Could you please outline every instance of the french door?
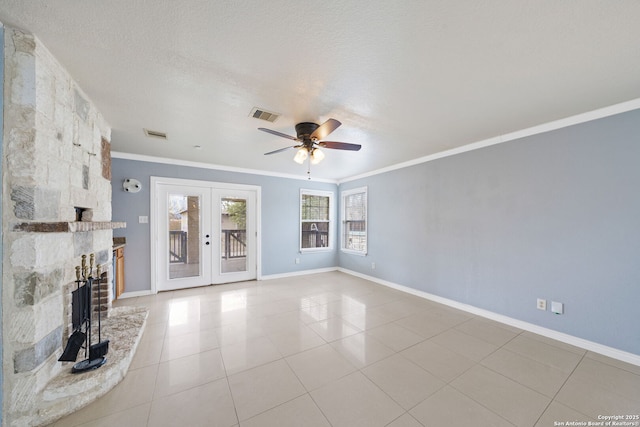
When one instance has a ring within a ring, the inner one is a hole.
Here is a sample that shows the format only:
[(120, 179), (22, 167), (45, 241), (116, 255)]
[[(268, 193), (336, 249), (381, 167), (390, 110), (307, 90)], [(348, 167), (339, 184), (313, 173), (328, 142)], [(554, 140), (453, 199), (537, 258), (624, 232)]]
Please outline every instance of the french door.
[(256, 187), (197, 181), (160, 178), (152, 177), (152, 184), (155, 210), (152, 216), (152, 245), (155, 264), (152, 268), (152, 279), (155, 271), (156, 291), (162, 291), (249, 280), (257, 278), (257, 211), (258, 191)]

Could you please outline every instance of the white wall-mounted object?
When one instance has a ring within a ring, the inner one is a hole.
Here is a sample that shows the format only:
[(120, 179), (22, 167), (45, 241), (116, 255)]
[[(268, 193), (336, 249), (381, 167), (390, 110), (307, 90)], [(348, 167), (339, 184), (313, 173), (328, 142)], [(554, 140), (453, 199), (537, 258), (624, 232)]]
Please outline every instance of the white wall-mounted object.
[(123, 189), (128, 192), (135, 193), (139, 192), (142, 188), (140, 181), (130, 178), (128, 178), (123, 181)]
[(563, 314), (563, 303), (559, 302), (552, 301), (551, 304), (551, 311), (556, 314)]

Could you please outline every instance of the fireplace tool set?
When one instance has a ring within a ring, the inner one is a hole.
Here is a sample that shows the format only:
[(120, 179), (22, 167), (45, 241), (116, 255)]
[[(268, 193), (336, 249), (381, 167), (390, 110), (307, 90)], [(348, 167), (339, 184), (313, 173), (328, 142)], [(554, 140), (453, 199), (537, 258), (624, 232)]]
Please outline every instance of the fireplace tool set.
[[(86, 261), (86, 255), (82, 255), (82, 266), (76, 266), (76, 288), (72, 293), (72, 322), (73, 332), (69, 338), (66, 346), (58, 361), (72, 362), (76, 361), (79, 352), (83, 348), (85, 359), (73, 365), (72, 372), (79, 373), (98, 368), (106, 363), (106, 355), (108, 351), (109, 340), (102, 341), (101, 336), (101, 284), (102, 280), (100, 266), (96, 266), (96, 279), (92, 275), (94, 268), (95, 255), (91, 254), (88, 268)], [(98, 340), (97, 344), (92, 344), (92, 287), (95, 282), (98, 286), (98, 313), (97, 317), (98, 323)]]

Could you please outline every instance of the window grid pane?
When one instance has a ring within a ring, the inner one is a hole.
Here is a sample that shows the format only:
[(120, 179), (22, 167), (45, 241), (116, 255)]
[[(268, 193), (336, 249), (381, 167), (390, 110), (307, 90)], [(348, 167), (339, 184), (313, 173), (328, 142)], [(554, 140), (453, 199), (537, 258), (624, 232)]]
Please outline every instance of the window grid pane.
[(365, 220), (366, 216), (366, 193), (358, 193), (346, 196), (345, 200), (346, 204), (346, 220)]
[(343, 243), (344, 249), (360, 252), (366, 252), (367, 244), (366, 211), (367, 191), (344, 195), (344, 224)]
[(329, 248), (330, 206), (330, 195), (307, 194), (301, 193), (301, 200), (300, 249)]
[(310, 221), (317, 220), (329, 221), (329, 197), (324, 196), (310, 195), (302, 194), (302, 221), (306, 220)]
[(302, 234), (301, 247), (304, 249), (313, 248), (328, 247), (328, 236), (329, 222), (302, 222)]

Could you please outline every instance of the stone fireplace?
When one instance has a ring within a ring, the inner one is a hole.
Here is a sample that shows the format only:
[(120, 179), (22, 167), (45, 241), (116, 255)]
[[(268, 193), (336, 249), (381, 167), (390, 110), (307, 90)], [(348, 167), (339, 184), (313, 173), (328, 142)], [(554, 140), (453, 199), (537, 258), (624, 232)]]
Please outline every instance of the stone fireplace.
[[(110, 127), (86, 95), (34, 35), (4, 27), (4, 60), (3, 199), (3, 263), (2, 278), (3, 424), (10, 426), (47, 424), (79, 404), (68, 404), (71, 399), (86, 405), (88, 398), (73, 396), (75, 390), (57, 379), (70, 370), (70, 364), (57, 361), (70, 333), (70, 291), (75, 285), (75, 266), (81, 264), (81, 255), (95, 253), (102, 270), (108, 272), (112, 261), (112, 230), (127, 224), (111, 222)], [(99, 392), (103, 394), (125, 375), (126, 367), (118, 378), (101, 378), (106, 389)], [(108, 274), (101, 290), (110, 293), (112, 277)], [(109, 309), (111, 299), (108, 294), (105, 300)], [(79, 207), (82, 218), (76, 217)], [(141, 322), (136, 318), (128, 323)]]

